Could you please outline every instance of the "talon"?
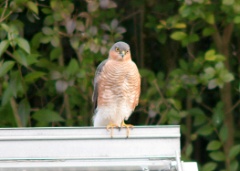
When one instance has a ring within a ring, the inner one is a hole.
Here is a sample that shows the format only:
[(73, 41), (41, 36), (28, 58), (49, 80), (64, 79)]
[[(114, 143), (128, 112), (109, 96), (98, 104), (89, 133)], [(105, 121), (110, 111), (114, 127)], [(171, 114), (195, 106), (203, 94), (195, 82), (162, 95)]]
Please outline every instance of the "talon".
[(111, 134), (111, 138), (113, 138), (113, 128), (118, 127), (119, 129), (119, 126), (115, 124), (109, 123), (111, 124), (108, 124), (106, 128), (108, 132), (110, 130), (111, 131), (110, 136)]
[(127, 131), (127, 138), (129, 137), (130, 131), (130, 127), (132, 130), (134, 126), (130, 124), (125, 124), (124, 121), (121, 123), (121, 127), (126, 127)]

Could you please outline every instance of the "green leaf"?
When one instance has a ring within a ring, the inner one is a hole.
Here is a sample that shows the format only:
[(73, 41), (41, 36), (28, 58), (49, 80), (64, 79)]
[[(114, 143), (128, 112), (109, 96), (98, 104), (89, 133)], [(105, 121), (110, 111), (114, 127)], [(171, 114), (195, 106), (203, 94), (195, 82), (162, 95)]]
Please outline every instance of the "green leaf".
[(214, 24), (215, 22), (215, 18), (213, 14), (211, 13), (210, 13), (206, 15), (205, 18), (206, 22), (210, 24)]
[(33, 114), (33, 118), (36, 120), (40, 122), (61, 122), (65, 120), (56, 112), (49, 109), (42, 109), (38, 111)]
[(9, 85), (3, 93), (2, 97), (2, 101), (1, 105), (3, 106), (7, 104), (10, 100), (13, 95), (13, 92), (10, 86)]
[[(168, 101), (168, 102), (174, 106), (174, 108), (180, 111), (182, 108), (182, 107), (181, 103), (182, 105), (181, 101), (180, 101), (176, 99), (170, 98), (166, 100)], [(177, 111), (178, 114), (176, 115), (180, 115), (179, 114)]]
[(155, 87), (151, 86), (152, 87), (148, 88), (147, 93), (146, 91), (147, 98), (151, 98), (153, 96), (157, 94), (157, 91)]
[(202, 168), (202, 171), (214, 171), (216, 169), (217, 165), (215, 162), (208, 162), (210, 163), (206, 163)]
[(231, 160), (230, 169), (232, 171), (237, 171), (239, 167), (239, 162), (237, 160), (233, 160), (232, 162)]
[(50, 54), (50, 58), (51, 60), (58, 59), (62, 54), (62, 49), (60, 47), (56, 47), (58, 48), (54, 48), (51, 52)]
[(53, 29), (49, 27), (44, 27), (43, 26), (42, 31), (45, 35), (53, 35), (54, 33)]
[(225, 5), (233, 5), (234, 1), (235, 0), (222, 0), (222, 3)]
[(209, 61), (213, 61), (216, 60), (215, 50), (212, 49), (208, 50), (205, 54), (205, 58), (204, 56), (205, 60)]
[(27, 4), (28, 8), (36, 14), (38, 15), (38, 8), (36, 4), (37, 3), (31, 2), (33, 1), (28, 1)]
[(207, 150), (212, 151), (217, 150), (222, 146), (221, 142), (217, 140), (212, 140), (214, 141), (209, 142), (207, 146)]
[(26, 54), (25, 52), (19, 49), (15, 51), (14, 52), (13, 54), (15, 58), (21, 65), (25, 66), (28, 66)]
[(215, 66), (216, 70), (221, 71), (224, 69), (224, 63), (222, 62), (218, 62)]
[(228, 136), (228, 130), (226, 126), (224, 125), (223, 125), (220, 130), (219, 135), (221, 139), (222, 142), (225, 142), (227, 140)]
[(187, 37), (187, 34), (185, 32), (177, 31), (173, 33), (169, 36), (173, 39), (176, 40), (180, 41), (178, 40), (182, 40)]
[(41, 42), (39, 40), (43, 37), (43, 33), (42, 32), (38, 32), (40, 33), (35, 34), (32, 39), (30, 43), (32, 48), (34, 49), (38, 49), (39, 46)]
[(167, 38), (167, 34), (164, 32), (160, 32), (157, 37), (157, 39), (160, 43), (164, 44), (166, 42)]
[(186, 24), (184, 23), (176, 23), (176, 25), (175, 23), (173, 27), (178, 29), (182, 29), (186, 28)]
[(208, 76), (209, 79), (213, 78), (215, 76), (216, 72), (214, 68), (210, 67), (206, 68), (205, 67), (204, 71)]
[(58, 47), (60, 43), (60, 40), (58, 36), (53, 36), (51, 39), (51, 43), (54, 47)]
[(49, 8), (42, 8), (41, 11), (45, 14), (51, 14), (53, 11)]
[(78, 49), (80, 45), (78, 44), (80, 43), (79, 38), (75, 37), (73, 37), (70, 39), (70, 43), (73, 49)]
[(5, 52), (9, 45), (9, 41), (7, 40), (3, 40), (2, 42), (1, 40), (0, 47), (0, 58), (4, 52)]
[(34, 82), (41, 77), (45, 75), (46, 75), (46, 73), (38, 71), (35, 71), (31, 72), (24, 77), (24, 80), (28, 83), (33, 83)]
[(27, 40), (24, 39), (19, 37), (19, 38), (16, 39), (18, 46), (23, 49), (23, 50), (29, 54), (30, 52), (30, 46)]
[(56, 9), (60, 6), (59, 5), (57, 1), (52, 1), (51, 0), (50, 5), (52, 9)]
[(52, 39), (52, 37), (50, 36), (43, 36), (42, 38), (41, 36), (40, 42), (44, 44), (49, 43)]
[(0, 77), (2, 77), (10, 70), (11, 70), (15, 63), (14, 61), (7, 61), (3, 63), (0, 67)]
[[(52, 15), (48, 15), (50, 16), (45, 17), (44, 21), (44, 25), (45, 25), (49, 26), (53, 24), (55, 20), (54, 19)], [(51, 0), (51, 2), (52, 2), (52, 1)]]
[(10, 82), (9, 87), (11, 87), (11, 90), (14, 97), (17, 97), (18, 95), (20, 96), (24, 94), (25, 93), (24, 90), (25, 90), (24, 87), (24, 83), (22, 81), (20, 71), (12, 71), (10, 74)]
[(179, 64), (182, 69), (187, 71), (188, 69), (188, 63), (184, 60), (180, 59)]
[(213, 128), (209, 125), (205, 125), (201, 127), (197, 130), (197, 133), (203, 136), (207, 136), (211, 134), (213, 132)]
[(169, 110), (168, 115), (169, 118), (177, 119), (177, 120), (181, 118), (181, 117), (176, 109), (173, 108)]
[(180, 13), (182, 17), (186, 18), (190, 16), (192, 12), (191, 7), (190, 9), (189, 5), (185, 4), (186, 5), (182, 5), (179, 10)]
[(77, 73), (79, 69), (79, 67), (78, 63), (76, 59), (71, 59), (71, 60), (68, 66), (67, 67), (66, 71), (67, 71), (69, 75), (73, 75)]
[(20, 116), (21, 121), (23, 125), (23, 126), (27, 126), (27, 123), (29, 119), (30, 111), (30, 105), (27, 99), (26, 98), (24, 99), (19, 103), (18, 108), (18, 112)]
[(141, 76), (145, 78), (147, 78), (148, 82), (151, 83), (153, 83), (151, 82), (155, 79), (155, 75), (153, 71), (146, 69), (140, 69), (139, 71)]
[(226, 58), (222, 55), (218, 54), (214, 56), (216, 56), (216, 61), (224, 61), (225, 59)]
[(191, 43), (199, 41), (199, 36), (196, 34), (192, 34), (188, 36), (187, 39), (188, 40), (188, 44)]
[(181, 118), (181, 117), (177, 110), (172, 108), (173, 109), (170, 109), (167, 115), (169, 119), (168, 123), (169, 122), (171, 124), (178, 124)]
[(231, 147), (229, 154), (229, 158), (233, 159), (237, 157), (236, 156), (240, 154), (240, 145), (233, 145), (235, 146)]
[(215, 29), (211, 27), (206, 27), (208, 28), (204, 28), (202, 34), (204, 36), (208, 36), (212, 35), (215, 31)]
[(214, 109), (213, 108), (213, 113), (212, 120), (214, 124), (214, 125), (218, 126), (218, 125), (222, 124), (224, 118), (224, 114), (223, 110), (224, 111), (223, 109), (224, 105), (222, 101), (220, 101), (220, 103), (219, 101)]
[(10, 30), (9, 25), (8, 25), (5, 23), (1, 23), (1, 27), (7, 32)]
[(41, 55), (37, 54), (30, 54), (26, 57), (27, 61), (27, 65), (29, 66), (38, 62), (38, 59), (37, 58)]
[(212, 152), (209, 154), (210, 158), (211, 158), (216, 161), (224, 161), (225, 160), (225, 156), (223, 152), (221, 151), (215, 151), (217, 152)]
[(206, 123), (207, 119), (207, 118), (204, 113), (200, 108), (193, 108), (189, 110), (188, 109), (188, 113), (190, 113), (194, 118), (194, 126), (199, 126), (205, 123)]
[(235, 24), (239, 24), (240, 22), (240, 16), (236, 16), (235, 18), (234, 16), (234, 22)]
[(186, 156), (190, 157), (190, 155), (191, 155), (193, 151), (193, 147), (192, 144), (188, 144), (187, 148), (186, 149)]
[(232, 73), (225, 73), (221, 75), (220, 74), (221, 79), (225, 82), (226, 82), (226, 83), (231, 81), (234, 80), (234, 77)]

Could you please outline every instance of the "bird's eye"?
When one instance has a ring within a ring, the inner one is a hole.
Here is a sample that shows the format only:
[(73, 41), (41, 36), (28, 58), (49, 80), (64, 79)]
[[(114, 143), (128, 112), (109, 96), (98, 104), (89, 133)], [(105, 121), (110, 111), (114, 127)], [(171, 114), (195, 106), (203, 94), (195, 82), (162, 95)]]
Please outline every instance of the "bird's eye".
[(119, 48), (117, 46), (115, 49), (116, 52), (119, 52)]
[(128, 51), (127, 49), (126, 54), (130, 52)]

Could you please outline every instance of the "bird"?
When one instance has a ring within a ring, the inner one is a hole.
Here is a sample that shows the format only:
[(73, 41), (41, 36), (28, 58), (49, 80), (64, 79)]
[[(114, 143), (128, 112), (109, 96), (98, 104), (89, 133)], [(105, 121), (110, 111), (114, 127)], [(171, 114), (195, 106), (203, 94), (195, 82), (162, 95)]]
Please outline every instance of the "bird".
[(107, 130), (111, 130), (111, 137), (113, 137), (113, 128), (121, 128), (125, 127), (127, 131), (127, 137), (129, 137), (130, 128), (133, 128), (133, 125), (129, 124), (125, 124), (124, 120), (127, 120), (130, 116), (139, 102), (141, 82), (141, 77), (138, 69), (136, 64), (132, 60), (131, 56), (130, 47), (127, 43), (120, 41), (112, 45), (109, 51), (108, 58), (101, 62), (98, 66), (95, 73), (94, 82), (93, 80), (94, 88), (92, 98), (94, 108), (93, 127), (106, 126)]

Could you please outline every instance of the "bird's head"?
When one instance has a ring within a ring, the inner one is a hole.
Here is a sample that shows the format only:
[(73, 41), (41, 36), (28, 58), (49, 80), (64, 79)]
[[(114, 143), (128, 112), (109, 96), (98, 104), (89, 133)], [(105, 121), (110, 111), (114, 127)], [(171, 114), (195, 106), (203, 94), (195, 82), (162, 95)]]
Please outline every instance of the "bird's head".
[(130, 60), (131, 59), (130, 48), (128, 44), (124, 42), (120, 42), (122, 41), (115, 43), (111, 48), (109, 52), (109, 58), (115, 60), (119, 61), (123, 61)]

